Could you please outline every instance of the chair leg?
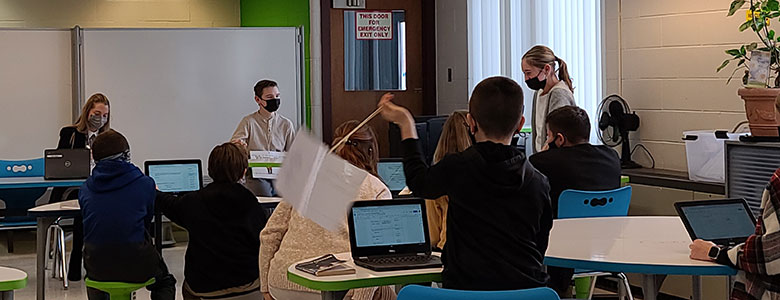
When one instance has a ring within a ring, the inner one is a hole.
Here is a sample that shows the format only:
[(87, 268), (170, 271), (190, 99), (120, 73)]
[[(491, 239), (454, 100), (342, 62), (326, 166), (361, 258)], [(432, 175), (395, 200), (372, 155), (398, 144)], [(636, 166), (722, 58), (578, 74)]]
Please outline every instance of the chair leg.
[(626, 292), (627, 298), (630, 300), (634, 300), (630, 287), (630, 285), (627, 276), (623, 273), (618, 273), (615, 275), (619, 278), (623, 285)]
[(60, 257), (60, 273), (62, 277), (63, 281), (63, 287), (67, 290), (69, 284), (68, 283), (66, 267), (66, 259), (65, 237), (64, 230), (59, 226), (57, 226), (59, 233)]
[(52, 226), (52, 231), (53, 241), (52, 239), (53, 247), (53, 253), (52, 274), (52, 278), (59, 278), (62, 276), (61, 271), (61, 265), (60, 267), (61, 261), (60, 256), (62, 255), (62, 251), (60, 250), (59, 233), (57, 227)]
[(591, 279), (590, 286), (587, 298), (589, 300), (591, 300), (593, 296), (595, 288), (596, 283), (598, 276), (592, 276)]
[(13, 241), (13, 232), (12, 230), (8, 230), (7, 233), (7, 237), (8, 253), (12, 253), (14, 252)]
[(48, 229), (47, 227), (45, 249), (46, 253), (45, 264), (48, 269), (49, 265), (49, 262), (52, 261), (52, 270), (54, 269), (53, 266), (53, 257), (54, 253), (52, 250), (53, 228), (50, 226)]

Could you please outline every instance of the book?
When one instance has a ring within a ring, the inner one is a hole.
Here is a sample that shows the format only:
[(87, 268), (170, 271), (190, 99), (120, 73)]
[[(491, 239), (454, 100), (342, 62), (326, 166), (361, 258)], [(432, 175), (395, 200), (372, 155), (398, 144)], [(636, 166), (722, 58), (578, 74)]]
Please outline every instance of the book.
[(348, 261), (338, 259), (332, 254), (327, 254), (310, 261), (300, 263), (295, 266), (297, 270), (317, 276), (344, 275), (349, 274), (353, 274), (356, 272), (355, 268), (351, 267), (345, 263)]

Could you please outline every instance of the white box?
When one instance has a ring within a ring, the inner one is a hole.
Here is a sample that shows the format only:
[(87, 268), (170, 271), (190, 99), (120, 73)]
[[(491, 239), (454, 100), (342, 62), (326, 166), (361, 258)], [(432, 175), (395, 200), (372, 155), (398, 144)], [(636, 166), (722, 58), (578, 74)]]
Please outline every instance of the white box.
[(729, 133), (723, 132), (716, 135), (716, 132), (711, 130), (706, 130), (702, 131), (687, 131), (683, 132), (683, 140), (685, 141), (687, 162), (689, 179), (694, 181), (723, 183), (725, 180), (725, 173), (724, 142), (728, 140), (738, 140), (739, 136), (744, 135), (744, 133)]

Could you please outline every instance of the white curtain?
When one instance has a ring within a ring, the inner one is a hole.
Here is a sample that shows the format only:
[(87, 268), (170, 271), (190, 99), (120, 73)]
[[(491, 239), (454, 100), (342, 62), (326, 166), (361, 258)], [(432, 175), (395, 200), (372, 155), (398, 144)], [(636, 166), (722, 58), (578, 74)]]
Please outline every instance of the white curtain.
[(529, 121), (534, 92), (524, 85), (524, 77), (521, 67), (521, 59), (523, 54), (534, 45), (545, 45), (551, 48), (557, 56), (566, 62), (575, 89), (574, 94), (577, 105), (586, 110), (591, 120), (591, 143), (597, 143), (596, 130), (598, 105), (602, 99), (602, 3), (598, 0), (468, 0), (469, 80), (469, 94), (480, 80), (491, 76), (500, 75), (511, 77), (523, 86), (526, 105), (525, 116)]

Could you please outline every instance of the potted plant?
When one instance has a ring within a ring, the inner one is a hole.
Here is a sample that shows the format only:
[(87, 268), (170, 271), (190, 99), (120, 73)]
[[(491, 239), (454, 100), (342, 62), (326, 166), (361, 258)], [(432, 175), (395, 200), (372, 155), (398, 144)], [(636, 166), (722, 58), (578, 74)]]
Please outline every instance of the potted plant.
[(742, 82), (745, 87), (738, 90), (738, 95), (744, 100), (746, 115), (750, 125), (751, 135), (756, 136), (779, 136), (780, 114), (777, 103), (778, 95), (780, 95), (780, 73), (780, 34), (776, 35), (775, 31), (768, 28), (771, 19), (775, 19), (780, 23), (780, 0), (759, 0), (753, 1), (733, 0), (727, 16), (732, 16), (747, 3), (750, 5), (746, 15), (746, 21), (740, 25), (739, 30), (743, 31), (750, 29), (755, 32), (760, 41), (744, 45), (738, 48), (725, 50), (731, 57), (723, 62), (717, 69), (718, 72), (725, 68), (730, 62), (734, 61), (738, 64), (727, 81), (730, 82), (732, 78), (738, 71), (743, 70)]

